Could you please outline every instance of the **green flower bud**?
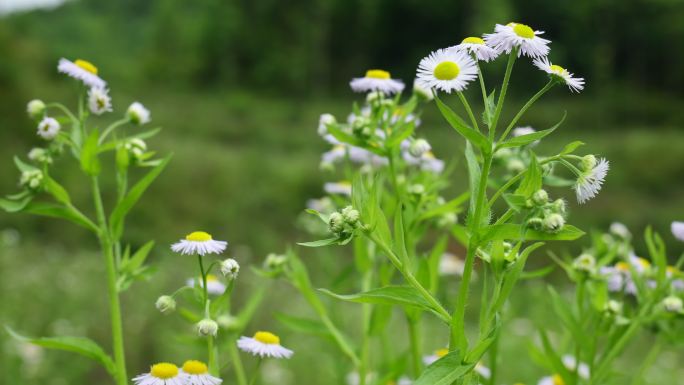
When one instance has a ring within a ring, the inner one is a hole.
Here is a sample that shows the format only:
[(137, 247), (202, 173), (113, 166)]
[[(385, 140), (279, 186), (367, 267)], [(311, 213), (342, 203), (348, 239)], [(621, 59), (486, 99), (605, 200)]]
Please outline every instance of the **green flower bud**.
[(528, 222), (528, 226), (530, 227), (538, 230), (542, 228), (543, 226), (543, 222), (542, 218), (536, 217), (532, 217)]
[(35, 191), (39, 190), (42, 185), (43, 179), (44, 177), (42, 171), (36, 169), (22, 172), (20, 179), (20, 185), (28, 188), (31, 190)]
[(176, 307), (176, 302), (174, 298), (170, 296), (164, 295), (158, 298), (154, 306), (163, 314), (169, 314), (175, 311)]
[(354, 228), (357, 227), (358, 223), (359, 223), (360, 213), (351, 206), (348, 206), (343, 209), (342, 209), (341, 213), (344, 221), (349, 225)]
[(223, 276), (229, 280), (233, 280), (237, 278), (240, 268), (238, 263), (235, 259), (229, 258), (221, 262), (220, 270)]
[(681, 313), (684, 308), (684, 303), (681, 298), (672, 295), (667, 297), (662, 301), (664, 307), (666, 311), (674, 313)]
[(542, 223), (542, 227), (545, 231), (550, 232), (557, 232), (561, 230), (565, 223), (565, 220), (562, 215), (556, 213), (552, 213), (544, 218)]
[(30, 117), (34, 119), (37, 119), (42, 118), (46, 108), (46, 106), (44, 102), (38, 99), (35, 99), (30, 101), (27, 105), (27, 112)]
[(566, 206), (567, 207), (565, 200), (561, 199), (557, 199), (552, 203), (551, 208), (553, 212), (563, 215), (567, 212)]
[(328, 225), (331, 232), (337, 234), (343, 231), (344, 229), (345, 222), (346, 222), (342, 214), (338, 212), (335, 212), (330, 215)]
[(506, 167), (509, 172), (516, 173), (516, 174), (522, 172), (526, 167), (524, 163), (521, 159), (517, 158), (512, 158), (507, 161)]
[(588, 171), (593, 169), (597, 164), (598, 162), (595, 156), (593, 155), (587, 155), (582, 158), (582, 167), (584, 171)]
[(615, 300), (610, 300), (606, 303), (605, 307), (605, 311), (613, 315), (618, 315), (622, 313), (623, 304), (622, 303)]
[(413, 184), (407, 187), (407, 191), (411, 194), (417, 195), (421, 195), (425, 193), (425, 187), (421, 184)]
[(541, 189), (537, 191), (532, 195), (532, 199), (535, 204), (539, 206), (545, 205), (548, 201), (548, 194), (545, 190)]
[(425, 139), (420, 138), (414, 140), (410, 143), (408, 151), (410, 155), (416, 158), (420, 158), (421, 157), (432, 149), (431, 146)]
[(583, 253), (573, 261), (573, 267), (578, 271), (585, 272), (583, 273), (591, 274), (595, 273), (596, 269), (596, 261), (593, 255), (587, 253)]
[(51, 164), (53, 160), (49, 153), (47, 149), (39, 148), (32, 148), (28, 154), (28, 158), (32, 161), (39, 163), (42, 163)]
[(216, 336), (218, 331), (219, 326), (216, 321), (206, 318), (197, 323), (196, 326), (197, 331), (200, 336)]

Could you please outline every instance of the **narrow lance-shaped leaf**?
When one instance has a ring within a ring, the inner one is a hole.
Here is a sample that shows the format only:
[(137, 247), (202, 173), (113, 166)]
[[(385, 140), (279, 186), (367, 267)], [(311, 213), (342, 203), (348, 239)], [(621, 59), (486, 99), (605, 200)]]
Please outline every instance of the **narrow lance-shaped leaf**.
[(99, 133), (97, 129), (93, 129), (88, 136), (83, 146), (81, 153), (81, 168), (87, 175), (96, 176), (100, 174), (101, 166), (98, 157), (98, 149)]
[(430, 365), (425, 370), (414, 383), (414, 385), (450, 385), (470, 372), (475, 366), (475, 364), (462, 364), (460, 353), (458, 350), (454, 350), (444, 356)]
[(564, 113), (564, 114), (560, 121), (552, 127), (548, 129), (514, 137), (513, 137), (506, 141), (497, 145), (497, 149), (503, 148), (514, 147), (519, 147), (527, 145), (537, 141), (552, 133), (556, 129), (562, 124), (566, 117), (568, 113)]
[(491, 144), (488, 138), (478, 131), (470, 127), (449, 107), (441, 101), (439, 97), (435, 94), (435, 100), (440, 111), (449, 124), (460, 134), (467, 140), (484, 152), (489, 154), (491, 151)]

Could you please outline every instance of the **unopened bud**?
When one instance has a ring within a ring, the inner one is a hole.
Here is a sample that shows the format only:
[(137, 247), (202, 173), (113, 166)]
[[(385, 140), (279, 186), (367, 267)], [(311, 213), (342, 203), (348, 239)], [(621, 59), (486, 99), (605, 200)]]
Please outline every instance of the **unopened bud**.
[(681, 298), (674, 296), (667, 296), (663, 301), (663, 305), (666, 311), (676, 313), (681, 313), (684, 307), (684, 304)]
[(614, 315), (619, 315), (622, 311), (623, 305), (622, 303), (615, 300), (610, 300), (606, 303), (605, 307), (605, 311)]
[(30, 101), (27, 105), (27, 112), (30, 117), (36, 119), (41, 118), (45, 112), (46, 106), (44, 102), (38, 99), (35, 99)]
[(333, 212), (330, 216), (328, 225), (331, 232), (335, 233), (339, 233), (343, 231), (344, 230), (344, 226), (345, 220), (342, 214), (338, 212)]
[(577, 270), (591, 274), (591, 273), (595, 272), (596, 266), (596, 261), (593, 255), (586, 253), (584, 253), (577, 257), (573, 263), (573, 267)]
[(545, 231), (552, 232), (556, 232), (561, 230), (565, 223), (565, 220), (562, 215), (554, 213), (549, 215), (544, 218), (542, 223), (542, 227)]
[(343, 218), (345, 222), (353, 227), (354, 227), (358, 224), (360, 216), (360, 213), (351, 206), (348, 206), (343, 209), (341, 213)]
[(224, 277), (225, 277), (229, 280), (233, 280), (237, 278), (240, 268), (238, 263), (235, 259), (229, 258), (221, 262), (220, 270)]
[(158, 298), (154, 306), (163, 314), (169, 314), (176, 310), (176, 302), (174, 298), (170, 296), (164, 295)]
[(582, 166), (584, 171), (588, 171), (593, 169), (597, 164), (597, 160), (595, 156), (593, 155), (587, 155), (582, 158)]
[(207, 318), (197, 322), (196, 327), (197, 331), (200, 336), (216, 336), (218, 331), (218, 325), (216, 321)]
[(548, 201), (548, 194), (545, 190), (541, 189), (537, 191), (532, 195), (532, 199), (535, 204), (541, 206), (547, 203)]

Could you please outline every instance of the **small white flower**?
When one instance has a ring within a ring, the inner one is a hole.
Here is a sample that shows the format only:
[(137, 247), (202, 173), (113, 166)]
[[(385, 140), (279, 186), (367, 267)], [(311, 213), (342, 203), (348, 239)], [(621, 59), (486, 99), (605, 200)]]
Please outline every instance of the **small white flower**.
[(351, 196), (352, 192), (352, 188), (351, 184), (347, 181), (341, 181), (339, 182), (329, 182), (324, 184), (324, 191), (329, 194), (333, 194)]
[(651, 263), (647, 259), (639, 257), (633, 253), (630, 253), (628, 260), (629, 264), (633, 267), (634, 271), (639, 275), (645, 274), (651, 271)]
[(58, 72), (63, 73), (71, 77), (81, 81), (88, 87), (103, 88), (106, 86), (106, 82), (97, 76), (98, 70), (92, 63), (79, 59), (73, 62), (63, 58), (59, 60), (58, 67)]
[(469, 82), (475, 79), (478, 73), (475, 61), (465, 52), (456, 50), (444, 49), (439, 49), (421, 60), (418, 67), (417, 74), (417, 81), (420, 86), (427, 89), (438, 89), (450, 94), (453, 90), (459, 92), (464, 90)]
[(408, 150), (410, 154), (414, 157), (419, 158), (424, 154), (432, 150), (431, 146), (427, 140), (419, 138), (412, 141), (411, 142)]
[(487, 46), (482, 38), (476, 37), (468, 37), (463, 40), (461, 44), (452, 47), (453, 49), (465, 51), (475, 56), (479, 60), (483, 61), (488, 62), (497, 58), (499, 54), (499, 52), (491, 47)]
[(440, 259), (439, 266), (438, 270), (440, 275), (449, 275), (462, 276), (464, 271), (465, 264), (463, 259), (459, 258), (455, 255), (450, 253), (443, 253)]
[(159, 297), (155, 303), (155, 307), (163, 314), (169, 314), (176, 310), (176, 302), (174, 298), (170, 296), (164, 295)]
[(590, 167), (585, 167), (582, 174), (578, 178), (574, 187), (577, 199), (581, 205), (597, 195), (601, 189), (601, 188), (609, 169), (609, 162), (604, 158), (599, 159), (594, 161), (594, 165)]
[(578, 92), (583, 90), (585, 82), (583, 78), (574, 77), (572, 73), (560, 66), (551, 63), (546, 56), (533, 61), (534, 65), (551, 76), (554, 79), (567, 85), (572, 92)]
[(61, 130), (61, 126), (59, 122), (55, 119), (51, 117), (44, 117), (40, 122), (38, 126), (37, 133), (38, 135), (47, 140), (51, 140), (55, 138)]
[(216, 336), (218, 331), (219, 326), (217, 322), (209, 318), (205, 318), (200, 321), (196, 324), (196, 330), (200, 336)]
[(222, 383), (222, 379), (210, 375), (208, 369), (207, 365), (203, 362), (195, 360), (188, 360), (183, 365), (180, 371), (184, 381), (184, 385), (218, 385)]
[(275, 334), (265, 331), (259, 331), (252, 337), (241, 336), (237, 343), (238, 348), (255, 356), (263, 357), (284, 358), (290, 358), (294, 353), (294, 352), (280, 345), (280, 338)]
[(684, 308), (684, 303), (681, 298), (674, 296), (667, 296), (663, 301), (663, 307), (664, 307), (666, 311), (676, 313), (681, 313)]
[(33, 169), (31, 170), (23, 171), (20, 178), (20, 185), (28, 188), (32, 190), (37, 190), (41, 187), (44, 176), (42, 171), (38, 169)]
[(27, 155), (30, 160), (35, 162), (51, 164), (53, 160), (52, 159), (48, 151), (48, 150), (41, 148), (32, 148)]
[(587, 380), (590, 376), (590, 368), (586, 363), (580, 362), (578, 367), (577, 365), (577, 361), (575, 357), (571, 355), (565, 355), (561, 358), (563, 363), (568, 370), (573, 371), (577, 370), (577, 374), (583, 379)]
[(206, 254), (221, 254), (226, 248), (228, 242), (214, 240), (210, 234), (202, 231), (197, 231), (187, 235), (185, 238), (176, 243), (171, 246), (172, 251), (182, 254), (189, 255), (198, 254), (202, 256)]
[(88, 102), (89, 108), (92, 113), (97, 115), (101, 115), (105, 112), (111, 112), (112, 110), (111, 98), (108, 94), (109, 90), (105, 88), (94, 87), (89, 90), (88, 95)]
[(137, 159), (141, 159), (147, 150), (147, 145), (143, 139), (137, 138), (132, 138), (127, 140), (124, 145), (126, 150), (127, 150)]
[(128, 118), (133, 124), (142, 125), (146, 124), (146, 123), (150, 122), (150, 111), (146, 108), (139, 102), (133, 102), (128, 108), (126, 114)]
[(46, 106), (44, 102), (40, 100), (36, 99), (29, 101), (27, 105), (27, 112), (29, 116), (35, 119), (42, 117), (43, 113), (45, 112)]
[(409, 377), (405, 376), (402, 376), (397, 380), (396, 385), (412, 385), (413, 383), (413, 382)]
[(355, 78), (349, 83), (352, 90), (356, 92), (366, 92), (377, 91), (389, 95), (399, 93), (405, 88), (403, 82), (391, 78), (390, 73), (386, 71), (377, 69), (367, 70), (365, 77), (359, 78)]
[(336, 120), (334, 116), (330, 114), (327, 113), (325, 114), (320, 115), (318, 127), (318, 134), (322, 136), (324, 136), (329, 133), (328, 132), (327, 126), (329, 125), (336, 124)]
[(519, 47), (518, 56), (524, 55), (533, 58), (537, 58), (547, 56), (550, 50), (548, 46), (550, 41), (539, 37), (544, 31), (535, 31), (527, 25), (518, 23), (510, 23), (506, 25), (497, 24), (495, 28), (495, 32), (491, 34), (485, 34), (484, 39), (487, 45), (502, 53), (510, 54), (515, 47)]
[(622, 223), (618, 222), (613, 222), (610, 226), (610, 232), (615, 235), (624, 239), (627, 239), (631, 238), (631, 233), (627, 227), (627, 226)]
[(473, 370), (485, 379), (489, 379), (491, 376), (491, 369), (487, 367), (483, 364), (480, 362), (478, 362)]
[(674, 237), (680, 241), (684, 241), (684, 222), (675, 221), (671, 223), (671, 231)]
[[(227, 286), (218, 279), (215, 275), (211, 274), (207, 274), (206, 278), (207, 284), (207, 290), (208, 294), (215, 295), (220, 295), (224, 293), (227, 287)], [(196, 283), (199, 288), (203, 288), (203, 281), (201, 277), (196, 280), (192, 278), (188, 279), (186, 283), (188, 287), (195, 287)]]
[(583, 253), (573, 261), (573, 268), (580, 271), (590, 274), (594, 274), (596, 271), (596, 258), (592, 255), (587, 253)]
[(332, 200), (328, 197), (323, 197), (318, 199), (309, 199), (306, 203), (306, 208), (315, 210), (322, 213), (330, 213), (335, 211), (335, 206)]
[(132, 379), (135, 385), (186, 385), (184, 377), (180, 372), (177, 366), (171, 363), (159, 363), (152, 366), (149, 373), (142, 374)]
[(240, 266), (236, 260), (231, 258), (228, 258), (221, 263), (220, 270), (223, 275), (229, 280), (233, 280), (237, 278), (240, 268)]

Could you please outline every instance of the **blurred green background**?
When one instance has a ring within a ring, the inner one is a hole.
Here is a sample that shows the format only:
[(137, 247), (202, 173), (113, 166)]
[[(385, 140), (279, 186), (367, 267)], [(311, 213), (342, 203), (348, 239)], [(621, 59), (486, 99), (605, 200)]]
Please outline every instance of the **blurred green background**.
[[(542, 147), (552, 151), (577, 138), (589, 144), (585, 148), (611, 160), (611, 169), (603, 193), (584, 206), (573, 205), (570, 221), (583, 229), (602, 228), (618, 219), (639, 235), (648, 223), (664, 234), (676, 257), (683, 248), (669, 237), (669, 222), (684, 219), (684, 0), (597, 0), (585, 1), (499, 0), (483, 1), (411, 0), (164, 0), (70, 1), (54, 8), (10, 12), (16, 7), (40, 0), (0, 0), (0, 193), (14, 193), (19, 178), (11, 159), (40, 144), (33, 122), (25, 116), (25, 103), (32, 98), (75, 104), (75, 83), (55, 71), (58, 58), (81, 58), (94, 62), (111, 88), (116, 116), (136, 99), (152, 110), (153, 126), (163, 126), (163, 133), (148, 143), (155, 151), (176, 153), (171, 164), (130, 216), (126, 238), (136, 246), (151, 238), (159, 241), (152, 260), (161, 272), (145, 283), (138, 283), (124, 296), (130, 374), (143, 371), (152, 360), (182, 360), (185, 356), (175, 337), (189, 330), (181, 321), (161, 317), (151, 306), (158, 295), (173, 290), (195, 271), (192, 261), (181, 263), (165, 247), (191, 230), (202, 228), (231, 243), (230, 254), (245, 266), (238, 293), (263, 283), (248, 272), (247, 265), (308, 236), (294, 225), (306, 199), (322, 195), (321, 184), (331, 177), (318, 171), (319, 155), (328, 148), (315, 133), (319, 114), (329, 112), (344, 120), (352, 101), (363, 98), (350, 92), (347, 81), (371, 68), (384, 68), (411, 85), (418, 61), (434, 49), (457, 44), (463, 37), (491, 31), (496, 22), (521, 21), (543, 31), (552, 42), (551, 58), (587, 80), (587, 90), (576, 96), (558, 87), (534, 107), (521, 123), (546, 129), (568, 111), (567, 121)], [(87, 334), (108, 345), (102, 268), (96, 242), (81, 230), (52, 220), (4, 213), (0, 214), (0, 321), (31, 335)], [(0, 382), (4, 384), (70, 384), (103, 379), (103, 373), (88, 361), (63, 353), (21, 349), (0, 332)], [(299, 351), (296, 360), (285, 366), (278, 383), (314, 384), (317, 377), (335, 374), (337, 352), (309, 337), (290, 336), (286, 341)], [(430, 140), (439, 158), (453, 159), (463, 146), (431, 104), (423, 115), (421, 134)], [(515, 67), (507, 117), (545, 82), (545, 78), (524, 59)], [(262, 324), (280, 328), (270, 317), (282, 297), (309, 313), (285, 285), (259, 314)], [(79, 172), (57, 171), (64, 185), (73, 187), (75, 196), (84, 198), (87, 189)], [(505, 63), (501, 60), (487, 66), (489, 87), (496, 87)], [(512, 380), (530, 380), (543, 371), (522, 360), (528, 367)], [(540, 296), (540, 285), (528, 284), (519, 295)], [(303, 255), (313, 269), (321, 265), (311, 252)], [(314, 283), (324, 284), (328, 278), (319, 270)], [(579, 241), (567, 247), (574, 252), (589, 241)], [(458, 190), (465, 189), (465, 179), (456, 173)], [(322, 363), (314, 368), (306, 366), (314, 358)], [(517, 356), (514, 338), (508, 348)], [(435, 335), (431, 342), (439, 346), (441, 336)], [(324, 383), (342, 383), (338, 377)]]

